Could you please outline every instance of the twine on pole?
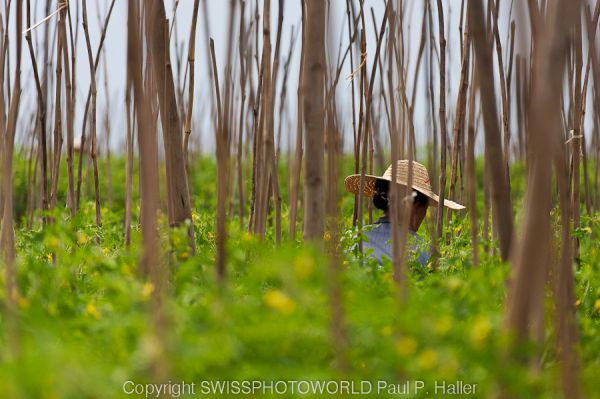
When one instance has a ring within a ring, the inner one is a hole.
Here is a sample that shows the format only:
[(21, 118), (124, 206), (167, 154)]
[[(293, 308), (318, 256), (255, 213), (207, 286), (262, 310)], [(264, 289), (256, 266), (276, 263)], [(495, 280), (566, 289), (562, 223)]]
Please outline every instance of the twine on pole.
[(355, 77), (360, 71), (364, 66), (366, 63), (366, 51), (365, 53), (361, 53), (361, 56), (362, 60), (359, 66), (347, 76), (346, 77), (345, 79), (350, 82), (350, 81), (354, 80)]
[(566, 140), (564, 144), (568, 144), (572, 141), (576, 139), (584, 138), (583, 137), (583, 135), (575, 135), (574, 132), (575, 134), (574, 130), (570, 130), (571, 137), (567, 140)]
[(35, 29), (46, 22), (52, 18), (63, 9), (67, 7), (68, 7), (68, 0), (60, 0), (57, 5), (57, 9), (49, 15), (40, 21), (23, 31), (22, 34), (25, 35), (29, 32)]

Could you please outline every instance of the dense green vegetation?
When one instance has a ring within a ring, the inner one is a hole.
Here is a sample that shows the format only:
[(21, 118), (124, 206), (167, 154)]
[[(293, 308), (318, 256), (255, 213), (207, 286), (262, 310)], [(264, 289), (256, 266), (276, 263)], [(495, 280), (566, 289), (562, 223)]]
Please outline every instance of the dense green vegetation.
[[(95, 227), (93, 200), (87, 202), (73, 219), (62, 206), (55, 213), (56, 223), (44, 229), (36, 219), (33, 230), (25, 229), (26, 162), (19, 160), (15, 183), (19, 224), (17, 238), (19, 356), (8, 345), (4, 312), (0, 317), (0, 398), (108, 398), (125, 396), (122, 388), (124, 381), (153, 382), (151, 364), (161, 358), (172, 381), (235, 380), (308, 380), (341, 379), (403, 381), (458, 381), (477, 384), (477, 397), (493, 397), (504, 386), (515, 398), (559, 398), (554, 334), (544, 336), (543, 360), (536, 373), (528, 364), (506, 363), (507, 337), (502, 329), (506, 284), (511, 270), (494, 255), (494, 242), (480, 242), (481, 268), (472, 268), (468, 217), (457, 214), (447, 228), (451, 235), (450, 244), (441, 246), (442, 259), (438, 269), (411, 267), (402, 301), (398, 299), (389, 264), (379, 267), (356, 256), (356, 231), (351, 228), (353, 197), (341, 193), (344, 319), (347, 338), (345, 370), (336, 369), (331, 334), (327, 255), (298, 241), (274, 245), (271, 230), (263, 243), (246, 233), (237, 216), (229, 219), (227, 284), (221, 288), (215, 281), (214, 161), (207, 159), (197, 160), (191, 178), (194, 200), (197, 255), (191, 256), (184, 229), (169, 230), (164, 214), (160, 216), (162, 264), (170, 273), (165, 309), (168, 316), (167, 345), (163, 353), (150, 320), (150, 295), (155, 287), (137, 274), (140, 234), (136, 224), (130, 250), (123, 246), (123, 158), (113, 159), (113, 203), (110, 210), (106, 204), (106, 181), (103, 188), (103, 228)], [(574, 233), (581, 237), (581, 257), (576, 266), (578, 324), (584, 398), (600, 397), (596, 389), (600, 375), (600, 254), (597, 244), (600, 236), (600, 214), (583, 218), (582, 229)], [(516, 214), (518, 218), (524, 180), (522, 168), (514, 167), (513, 180)], [(552, 294), (547, 292), (548, 321), (553, 311)], [(428, 241), (429, 219), (418, 232)], [(0, 291), (0, 303), (4, 304), (6, 292)], [(63, 199), (66, 182), (60, 181)], [(288, 220), (285, 204), (283, 222)], [(491, 247), (489, 256), (483, 246)]]

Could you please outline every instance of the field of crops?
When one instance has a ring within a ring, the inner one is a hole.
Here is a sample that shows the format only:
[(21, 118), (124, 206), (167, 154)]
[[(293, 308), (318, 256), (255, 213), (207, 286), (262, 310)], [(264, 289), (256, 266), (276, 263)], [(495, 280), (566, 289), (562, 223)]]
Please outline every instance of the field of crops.
[[(156, 372), (169, 377), (163, 381), (195, 383), (195, 394), (202, 397), (202, 381), (239, 380), (309, 381), (352, 380), (372, 382), (372, 391), (388, 395), (389, 386), (376, 386), (380, 380), (394, 385), (409, 381), (412, 391), (400, 397), (432, 397), (437, 382), (477, 384), (475, 397), (493, 397), (505, 389), (515, 398), (555, 398), (560, 390), (553, 329), (549, 326), (539, 345), (526, 344), (518, 350), (525, 356), (529, 352), (542, 354), (537, 366), (508, 359), (508, 337), (502, 327), (509, 265), (500, 261), (494, 242), (482, 241), (478, 247), (482, 266), (472, 267), (468, 217), (456, 214), (447, 229), (453, 240), (440, 248), (441, 260), (437, 270), (412, 265), (404, 291), (399, 294), (391, 276), (391, 264), (380, 267), (355, 255), (357, 236), (352, 226), (352, 195), (341, 196), (343, 223), (341, 233), (344, 343), (333, 343), (328, 257), (323, 250), (288, 240), (275, 246), (271, 223), (264, 243), (248, 234), (235, 217), (229, 220), (227, 283), (219, 286), (215, 278), (214, 189), (214, 161), (202, 158), (193, 172), (194, 221), (197, 255), (190, 254), (185, 229), (169, 230), (164, 216), (160, 217), (160, 255), (167, 279), (164, 296), (164, 329), (159, 337), (152, 319), (154, 286), (138, 273), (140, 232), (134, 227), (131, 249), (125, 249), (122, 223), (124, 192), (115, 189), (112, 208), (103, 207), (103, 228), (95, 227), (93, 202), (84, 203), (81, 212), (72, 219), (64, 209), (55, 210), (56, 223), (48, 228), (17, 229), (18, 310), (15, 327), (19, 332), (19, 355), (14, 357), (5, 336), (1, 342), (0, 393), (9, 398), (100, 398), (123, 397), (123, 383), (157, 383)], [(576, 291), (583, 391), (585, 398), (597, 397), (600, 343), (600, 251), (597, 245), (600, 233), (600, 215), (594, 215), (577, 234), (581, 237), (581, 256), (576, 265)], [(515, 172), (513, 183), (517, 192), (523, 184), (523, 176)], [(547, 318), (552, 321), (552, 295), (547, 293)], [(418, 233), (428, 240), (428, 219)], [(415, 393), (414, 381), (424, 381), (425, 388)], [(122, 159), (116, 159), (115, 171), (121, 170)], [(514, 210), (518, 213), (521, 199), (516, 197)], [(3, 316), (0, 328), (6, 332), (6, 320)], [(117, 171), (114, 182), (125, 177)]]
[(600, 46), (597, 33), (600, 20), (600, 0), (459, 1), (427, 0), (6, 0), (0, 2), (0, 399), (160, 398), (197, 397), (342, 397), (600, 399)]

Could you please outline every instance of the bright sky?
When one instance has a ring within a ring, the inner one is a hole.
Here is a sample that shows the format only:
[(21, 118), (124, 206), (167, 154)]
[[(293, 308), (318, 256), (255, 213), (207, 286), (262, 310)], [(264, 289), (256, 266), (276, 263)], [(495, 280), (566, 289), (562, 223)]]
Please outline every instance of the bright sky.
[[(207, 151), (213, 151), (214, 145), (210, 106), (213, 89), (209, 84), (208, 35), (214, 38), (219, 72), (223, 76), (228, 36), (229, 2), (225, 0), (205, 0), (208, 14), (204, 15), (202, 4), (198, 21), (195, 71), (196, 77), (193, 135), (202, 137), (203, 148)], [(125, 140), (124, 93), (126, 74), (126, 34), (127, 0), (116, 0), (105, 43), (106, 56), (101, 61), (98, 71), (98, 133), (102, 132), (102, 120), (106, 108), (105, 71), (109, 77), (108, 88), (110, 122), (112, 127), (111, 147), (117, 151), (123, 149)], [(448, 119), (452, 121), (460, 72), (459, 27), (460, 0), (444, 1), (448, 47), (447, 94)], [(414, 67), (419, 41), (424, 2), (407, 1), (404, 30), (407, 38), (407, 49), (410, 53), (407, 85), (410, 93), (415, 78)], [(176, 24), (171, 41), (171, 55), (173, 64), (176, 69), (176, 46), (182, 46), (181, 58), (184, 64), (181, 70), (181, 80), (184, 73), (194, 0), (180, 0), (175, 14)], [(81, 130), (81, 120), (89, 83), (89, 70), (84, 35), (80, 28), (77, 40), (77, 93), (76, 138)], [(35, 108), (35, 88), (29, 55), (24, 41), (23, 58), (23, 100), (20, 116), (20, 132), (26, 132)], [(284, 113), (282, 135), (284, 142), (288, 131), (295, 132), (296, 92), (301, 41), (297, 40), (293, 53), (288, 84), (287, 108), (290, 112)], [(342, 0), (331, 0), (330, 41), (330, 55), (334, 62), (337, 58), (340, 32), (343, 39), (343, 50), (347, 44), (346, 2)], [(417, 102), (414, 115), (418, 144), (422, 145), (430, 131), (431, 121), (425, 95), (425, 80), (422, 76), (418, 81)], [(299, 33), (301, 16), (301, 0), (284, 0), (285, 9), (282, 34), (282, 56), (287, 56), (292, 28)], [(341, 79), (338, 86), (337, 98), (347, 149), (352, 140), (351, 105), (351, 88), (347, 80)], [(367, 36), (368, 70), (370, 74), (376, 41), (371, 15), (372, 7), (379, 29), (385, 5), (383, 0), (365, 0)], [(110, 0), (88, 1), (92, 47), (95, 51), (99, 42), (101, 25), (107, 13)], [(514, 18), (521, 18), (517, 8), (521, 2), (517, 2), (510, 13), (511, 2), (501, 2), (500, 20), (506, 20), (509, 14)], [(45, 27), (41, 26), (34, 31), (34, 43), (40, 68), (42, 56), (40, 44)], [(278, 0), (272, 0), (272, 44), (274, 50), (278, 7)], [(44, 17), (45, 1), (34, 1), (35, 15), (32, 19), (37, 22)], [(517, 40), (516, 51), (528, 50), (527, 38), (530, 33), (517, 32), (524, 40)], [(173, 0), (165, 0), (167, 16), (173, 21)], [(437, 41), (437, 14), (436, 1), (431, 1), (434, 14), (434, 35)], [(507, 36), (507, 23), (500, 23), (501, 40), (505, 43)], [(71, 8), (74, 19), (76, 11), (81, 13), (81, 3), (72, 0)], [(14, 66), (14, 27), (11, 25), (12, 51), (11, 69)], [(248, 0), (246, 5), (247, 15), (254, 9), (256, 0)], [(237, 46), (239, 18), (236, 14), (234, 37)], [(348, 60), (341, 76), (346, 77), (351, 71)], [(439, 88), (436, 75), (434, 86), (437, 104)], [(58, 19), (48, 21), (52, 34)], [(3, 20), (6, 14), (3, 4), (0, 8)], [(517, 26), (525, 25), (517, 19)], [(481, 136), (477, 147), (482, 145)], [(57, 6), (53, 0), (52, 10)], [(384, 121), (380, 127), (386, 129)], [(26, 136), (20, 134), (20, 141)], [(388, 138), (387, 131), (382, 136)]]

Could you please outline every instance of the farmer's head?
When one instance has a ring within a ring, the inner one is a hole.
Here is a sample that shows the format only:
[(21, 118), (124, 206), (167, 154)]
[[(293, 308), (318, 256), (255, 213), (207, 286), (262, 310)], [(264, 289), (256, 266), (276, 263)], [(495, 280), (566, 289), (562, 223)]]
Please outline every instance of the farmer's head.
[[(416, 232), (419, 228), (426, 215), (429, 203), (429, 199), (426, 195), (414, 189), (410, 195), (403, 195), (406, 191), (406, 186), (401, 186), (398, 191), (400, 198), (399, 206), (402, 206), (403, 201), (408, 201), (411, 203), (410, 210), (409, 229)], [(372, 200), (374, 206), (384, 212), (385, 215), (388, 215), (390, 206), (390, 182), (383, 179), (376, 179), (374, 189)]]
[[(399, 160), (397, 164), (396, 171), (392, 170), (391, 164), (382, 176), (364, 175), (364, 195), (372, 198), (373, 203), (376, 208), (382, 210), (387, 216), (390, 206), (391, 183), (395, 181), (398, 186), (397, 192), (399, 196), (398, 207), (407, 201), (411, 202), (411, 211), (409, 223), (409, 228), (413, 231), (417, 231), (426, 215), (428, 206), (437, 206), (439, 198), (433, 191), (427, 170), (422, 164), (413, 161), (411, 166), (408, 160)], [(345, 181), (346, 189), (355, 194), (360, 193), (361, 175), (356, 174), (347, 177)], [(464, 206), (448, 200), (444, 200), (444, 206), (455, 210), (464, 209)], [(407, 187), (410, 175), (412, 190), (407, 194)], [(395, 172), (395, 180), (393, 175)]]

